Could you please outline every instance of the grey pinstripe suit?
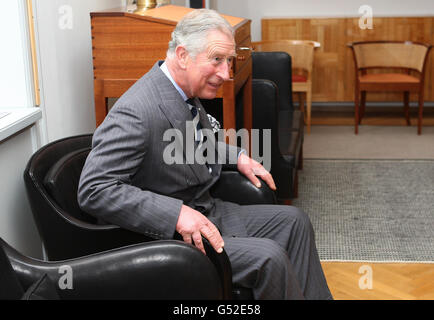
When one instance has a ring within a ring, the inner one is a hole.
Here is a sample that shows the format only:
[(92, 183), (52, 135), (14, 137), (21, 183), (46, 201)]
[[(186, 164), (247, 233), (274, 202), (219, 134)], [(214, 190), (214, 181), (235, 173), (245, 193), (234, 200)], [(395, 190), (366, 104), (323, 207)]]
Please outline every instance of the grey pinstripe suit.
[[(170, 141), (163, 141), (164, 132), (169, 129), (178, 129), (186, 146), (186, 121), (191, 121), (192, 117), (183, 99), (160, 69), (158, 63), (121, 97), (95, 132), (91, 152), (86, 161), (80, 180), (78, 200), (83, 210), (107, 222), (159, 239), (173, 238), (181, 205), (185, 204), (202, 212), (220, 229), (225, 243), (225, 249), (231, 261), (234, 281), (243, 286), (252, 288), (256, 298), (282, 299), (291, 298), (326, 298), (330, 296), (316, 252), (312, 228), (306, 215), (296, 208), (288, 206), (242, 206), (214, 199), (208, 193), (209, 188), (218, 180), (221, 170), (221, 164), (211, 164), (211, 174), (205, 164), (166, 164), (163, 160), (163, 154)], [(238, 148), (219, 143), (216, 147), (219, 153), (234, 156), (238, 154)], [(205, 110), (199, 109), (202, 127), (210, 129)]]

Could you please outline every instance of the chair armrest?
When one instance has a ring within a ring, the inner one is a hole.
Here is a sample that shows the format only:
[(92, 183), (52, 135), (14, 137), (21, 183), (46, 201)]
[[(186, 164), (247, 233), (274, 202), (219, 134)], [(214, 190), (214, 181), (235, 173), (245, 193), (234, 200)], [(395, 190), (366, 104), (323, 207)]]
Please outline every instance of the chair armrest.
[(229, 300), (233, 298), (232, 289), (233, 291), (232, 282), (232, 273), (231, 264), (225, 250), (221, 253), (217, 253), (206, 238), (202, 237), (207, 257), (210, 259), (216, 269), (220, 279), (223, 288), (223, 292), (222, 292), (224, 300)]
[(237, 171), (229, 170), (222, 170), (220, 178), (210, 191), (212, 196), (222, 200), (236, 203), (241, 205), (264, 204), (277, 204), (275, 192), (269, 188), (267, 184), (260, 178), (261, 184), (260, 189), (255, 186), (243, 175)]
[(9, 246), (3, 240), (1, 243), (20, 281), (25, 289), (45, 273), (57, 286), (62, 283), (69, 283), (65, 280), (69, 274), (72, 288), (57, 288), (60, 299), (222, 299), (223, 295), (221, 283), (217, 270), (209, 258), (193, 246), (180, 241), (172, 240), (165, 240), (133, 245), (78, 258), (55, 262), (47, 262), (30, 258), (22, 255)]

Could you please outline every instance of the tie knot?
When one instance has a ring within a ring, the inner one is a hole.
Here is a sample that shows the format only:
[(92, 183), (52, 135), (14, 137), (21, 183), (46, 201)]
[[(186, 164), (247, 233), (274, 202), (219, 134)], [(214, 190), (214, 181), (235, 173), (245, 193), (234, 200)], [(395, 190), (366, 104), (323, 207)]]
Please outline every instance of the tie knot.
[(190, 98), (186, 100), (187, 104), (194, 106), (195, 106), (195, 99), (194, 98)]
[(186, 100), (186, 102), (189, 106), (190, 104), (190, 110), (192, 114), (193, 118), (195, 118), (197, 116), (198, 112), (197, 107), (196, 107), (194, 102), (194, 98), (189, 98), (191, 99)]

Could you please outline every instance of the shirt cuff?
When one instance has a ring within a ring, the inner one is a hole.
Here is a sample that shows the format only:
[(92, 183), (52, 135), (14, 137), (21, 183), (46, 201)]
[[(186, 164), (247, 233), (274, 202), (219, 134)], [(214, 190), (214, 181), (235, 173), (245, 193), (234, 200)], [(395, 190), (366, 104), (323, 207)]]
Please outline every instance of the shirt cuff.
[(238, 160), (241, 155), (241, 154), (245, 153), (243, 154), (247, 155), (247, 153), (245, 149), (241, 149), (238, 154), (238, 157), (237, 158)]

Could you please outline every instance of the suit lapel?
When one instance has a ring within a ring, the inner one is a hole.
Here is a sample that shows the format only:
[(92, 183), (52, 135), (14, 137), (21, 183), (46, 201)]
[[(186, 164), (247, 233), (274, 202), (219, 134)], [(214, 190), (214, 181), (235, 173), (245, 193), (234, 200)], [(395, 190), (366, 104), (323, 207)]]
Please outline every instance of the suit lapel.
[[(167, 77), (161, 70), (158, 63), (152, 68), (152, 76), (160, 93), (161, 99), (159, 106), (160, 109), (171, 124), (173, 128), (179, 130), (181, 136), (179, 138), (183, 143), (183, 154), (185, 160), (190, 159), (187, 162), (198, 180), (202, 183), (206, 182), (209, 177), (209, 174), (206, 166), (195, 163), (194, 156), (196, 147), (194, 141), (194, 127), (188, 128), (186, 124), (188, 120), (191, 125), (192, 117), (191, 113), (182, 97)], [(200, 121), (204, 123), (203, 114), (200, 114)], [(203, 108), (200, 108), (199, 112), (205, 113), (205, 117), (207, 117)], [(210, 126), (208, 120), (208, 127)], [(200, 102), (196, 105), (199, 106)], [(187, 128), (189, 131), (187, 134)]]
[(203, 107), (199, 99), (195, 98), (195, 103), (198, 108), (199, 112), (200, 119), (200, 123), (202, 127), (203, 128), (212, 130), (212, 127), (209, 121), (206, 111)]

